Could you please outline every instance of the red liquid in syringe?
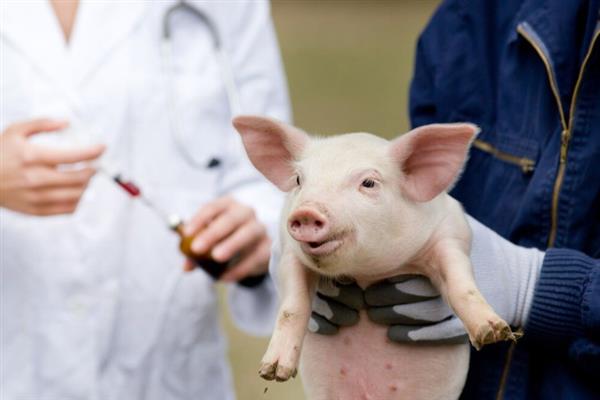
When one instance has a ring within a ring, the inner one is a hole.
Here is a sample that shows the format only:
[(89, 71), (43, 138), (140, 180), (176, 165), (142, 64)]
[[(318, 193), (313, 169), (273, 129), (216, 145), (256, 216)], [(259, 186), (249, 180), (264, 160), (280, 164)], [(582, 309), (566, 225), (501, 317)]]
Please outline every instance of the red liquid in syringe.
[(112, 177), (115, 182), (129, 194), (133, 197), (137, 197), (141, 195), (141, 191), (137, 185), (130, 181), (124, 181), (118, 176)]

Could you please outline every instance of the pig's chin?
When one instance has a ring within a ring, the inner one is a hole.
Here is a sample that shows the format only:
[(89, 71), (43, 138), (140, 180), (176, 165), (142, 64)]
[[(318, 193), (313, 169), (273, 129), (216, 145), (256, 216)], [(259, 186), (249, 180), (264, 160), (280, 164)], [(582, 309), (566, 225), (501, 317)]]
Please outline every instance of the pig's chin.
[(320, 242), (299, 242), (300, 247), (303, 252), (310, 257), (322, 258), (331, 255), (339, 249), (343, 243), (343, 238), (333, 238)]
[(335, 255), (344, 245), (347, 242), (352, 238), (352, 232), (343, 230), (330, 235), (322, 241), (314, 242), (316, 241), (310, 242), (299, 241), (297, 242), (303, 254), (312, 261), (317, 264), (321, 264), (327, 261), (333, 261)]

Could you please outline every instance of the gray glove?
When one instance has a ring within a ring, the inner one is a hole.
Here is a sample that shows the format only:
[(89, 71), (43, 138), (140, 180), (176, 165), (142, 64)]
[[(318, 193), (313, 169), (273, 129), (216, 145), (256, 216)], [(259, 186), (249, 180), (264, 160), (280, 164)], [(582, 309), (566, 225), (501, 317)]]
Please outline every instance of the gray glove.
[[(545, 254), (537, 249), (531, 249), (514, 245), (474, 219), (467, 216), (473, 237), (470, 257), (473, 265), (477, 285), (485, 298), (495, 311), (513, 327), (522, 327), (526, 322), (532, 302), (534, 290)], [(386, 281), (368, 288), (365, 293), (366, 303), (374, 307), (368, 309), (369, 318), (377, 323), (390, 325), (388, 335), (391, 340), (402, 342), (416, 342), (455, 343), (468, 340), (462, 322), (456, 317), (426, 278), (416, 278), (400, 283)], [(422, 301), (402, 301), (405, 294), (424, 296)]]
[[(314, 297), (312, 307), (313, 311), (310, 318), (308, 329), (312, 332), (327, 335), (331, 335), (337, 333), (340, 326), (350, 326), (356, 324), (359, 319), (359, 310), (364, 308), (364, 303), (362, 290), (356, 283), (348, 282), (343, 283), (322, 277), (318, 282), (317, 293)], [(270, 274), (274, 282), (278, 282), (279, 279), (278, 268), (281, 257), (281, 246), (279, 238), (276, 238), (272, 246), (269, 268)]]
[[(369, 319), (379, 324), (390, 325), (388, 336), (391, 340), (396, 342), (417, 341), (425, 343), (433, 341), (441, 344), (468, 343), (468, 336), (461, 322), (453, 313), (439, 293), (426, 277), (414, 275), (400, 275), (375, 284), (367, 288), (364, 293)], [(444, 332), (440, 336), (440, 331)]]
[(391, 340), (400, 342), (414, 340), (409, 337), (409, 332), (418, 331), (418, 341), (429, 341), (427, 327), (438, 323), (444, 325), (448, 335), (435, 343), (463, 343), (468, 341), (468, 337), (461, 324), (426, 277), (412, 275), (400, 275), (372, 285), (363, 292), (355, 283), (342, 283), (321, 279), (313, 303), (313, 310), (309, 324), (309, 331), (326, 335), (332, 335), (338, 332), (340, 327), (351, 326), (358, 322), (359, 310), (366, 307), (369, 318), (377, 323), (389, 325), (388, 335)]
[[(427, 278), (413, 275), (401, 275), (372, 285), (364, 291), (364, 301), (368, 316), (374, 322), (390, 326), (387, 334), (391, 340), (401, 342), (415, 342), (456, 343), (467, 342), (467, 336), (462, 323), (453, 313)], [(536, 249), (528, 249), (513, 244), (503, 238), (471, 217), (466, 216), (473, 233), (471, 256), (477, 285), (486, 299), (498, 314), (512, 326), (520, 327), (525, 324), (531, 305), (534, 289), (543, 261), (544, 253)], [(356, 290), (348, 291), (341, 287), (339, 293), (324, 292), (319, 289), (318, 299), (312, 309), (320, 315), (311, 318), (312, 332), (334, 334), (339, 326), (352, 325), (358, 316), (357, 308), (348, 300), (349, 296), (360, 297)], [(352, 322), (345, 325), (340, 323), (331, 323), (335, 329), (328, 326), (329, 315), (335, 315), (336, 321)], [(335, 307), (330, 306), (333, 302), (337, 303)], [(354, 300), (358, 304), (359, 300)]]
[(321, 278), (318, 283), (317, 292), (313, 300), (311, 316), (308, 329), (312, 332), (327, 335), (332, 335), (338, 332), (340, 326), (351, 326), (357, 323), (359, 319), (359, 310), (364, 308), (363, 292), (359, 286), (355, 283), (343, 283), (325, 278)]

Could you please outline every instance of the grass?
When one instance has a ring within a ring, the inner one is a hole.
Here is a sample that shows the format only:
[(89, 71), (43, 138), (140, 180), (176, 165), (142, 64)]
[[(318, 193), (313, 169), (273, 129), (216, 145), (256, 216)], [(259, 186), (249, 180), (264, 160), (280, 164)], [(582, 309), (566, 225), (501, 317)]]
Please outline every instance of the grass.
[(296, 124), (311, 132), (324, 133), (335, 133), (355, 131), (366, 131), (390, 137), (406, 131), (409, 125), (407, 115), (407, 94), (412, 73), (414, 52), (417, 37), (434, 9), (436, 2), (428, 1), (341, 1), (276, 1), (273, 5), (273, 13), (288, 78)]
[[(371, 132), (389, 138), (406, 131), (409, 125), (407, 114), (407, 96), (413, 65), (414, 51), (417, 37), (439, 1), (365, 1), (335, 0), (322, 1), (280, 0), (273, 3), (272, 11), (287, 74), (296, 124), (309, 132), (323, 134), (363, 131)], [(287, 383), (272, 383), (261, 380), (257, 373), (259, 361), (267, 345), (267, 339), (252, 338), (238, 331), (232, 324), (227, 313), (223, 312), (225, 326), (230, 342), (230, 358), (235, 378), (235, 385), (239, 400), (299, 400), (304, 398), (299, 378)]]

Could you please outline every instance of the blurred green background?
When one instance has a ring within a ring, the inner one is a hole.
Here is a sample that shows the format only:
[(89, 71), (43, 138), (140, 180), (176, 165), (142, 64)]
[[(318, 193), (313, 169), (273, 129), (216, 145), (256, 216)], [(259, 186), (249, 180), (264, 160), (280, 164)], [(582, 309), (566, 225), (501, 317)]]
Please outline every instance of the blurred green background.
[[(328, 0), (275, 0), (272, 4), (272, 12), (287, 74), (294, 115), (295, 124), (312, 133), (325, 134), (362, 131), (370, 132), (389, 138), (407, 130), (409, 126), (407, 104), (407, 97), (412, 71), (416, 39), (439, 2), (431, 0)], [(272, 383), (261, 380), (257, 373), (259, 363), (268, 341), (247, 336), (233, 326), (226, 311), (222, 313), (230, 342), (230, 358), (234, 373), (236, 390), (239, 400), (304, 400), (300, 378), (286, 383)]]

